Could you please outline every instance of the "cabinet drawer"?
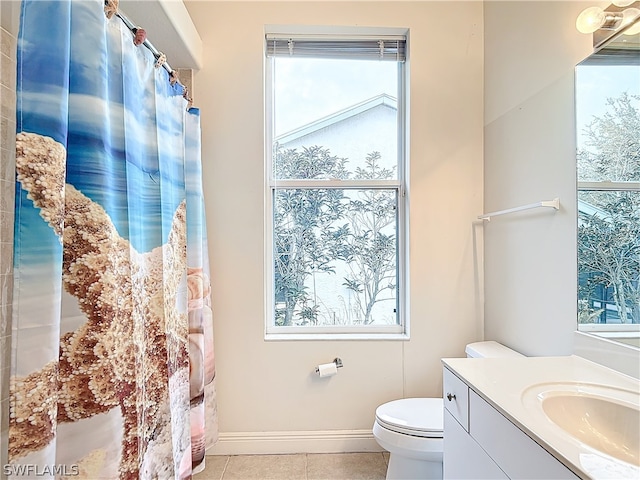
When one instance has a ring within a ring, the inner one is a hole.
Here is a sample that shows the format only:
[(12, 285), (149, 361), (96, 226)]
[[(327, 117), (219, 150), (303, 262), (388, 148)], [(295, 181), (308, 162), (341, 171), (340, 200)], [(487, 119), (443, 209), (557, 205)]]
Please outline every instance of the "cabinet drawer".
[(445, 409), (454, 417), (467, 432), (469, 424), (468, 396), (469, 389), (467, 385), (449, 370), (445, 367), (443, 370), (443, 401)]

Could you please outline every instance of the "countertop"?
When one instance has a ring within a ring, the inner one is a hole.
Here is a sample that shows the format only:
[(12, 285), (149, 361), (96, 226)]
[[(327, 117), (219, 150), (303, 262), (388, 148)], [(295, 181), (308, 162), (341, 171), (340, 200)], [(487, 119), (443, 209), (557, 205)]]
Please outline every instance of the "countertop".
[[(634, 465), (616, 460), (591, 448), (563, 432), (555, 424), (531, 407), (530, 393), (543, 384), (560, 384), (572, 383), (602, 386), (629, 392), (636, 407), (640, 401), (640, 381), (578, 356), (573, 355), (560, 357), (463, 358), (442, 358), (442, 364), (466, 383), (479, 395), (552, 455), (581, 478), (623, 478), (640, 479), (640, 469)], [(529, 406), (523, 399), (525, 395), (529, 400)]]

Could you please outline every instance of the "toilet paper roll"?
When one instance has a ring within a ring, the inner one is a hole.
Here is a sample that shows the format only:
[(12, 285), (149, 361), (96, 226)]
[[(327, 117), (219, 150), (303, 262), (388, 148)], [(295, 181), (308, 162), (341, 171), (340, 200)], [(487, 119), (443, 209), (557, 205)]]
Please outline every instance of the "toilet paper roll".
[(316, 370), (319, 376), (322, 377), (332, 376), (336, 374), (337, 372), (337, 367), (336, 363), (332, 362), (333, 363), (322, 364), (318, 365), (317, 369)]

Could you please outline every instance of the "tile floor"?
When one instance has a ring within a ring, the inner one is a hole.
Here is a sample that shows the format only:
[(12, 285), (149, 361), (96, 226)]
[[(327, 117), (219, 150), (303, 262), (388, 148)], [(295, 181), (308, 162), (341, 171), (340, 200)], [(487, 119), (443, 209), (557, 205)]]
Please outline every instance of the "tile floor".
[(367, 453), (313, 454), (270, 455), (206, 456), (206, 469), (198, 474), (194, 475), (194, 480), (385, 480), (388, 458), (388, 452)]

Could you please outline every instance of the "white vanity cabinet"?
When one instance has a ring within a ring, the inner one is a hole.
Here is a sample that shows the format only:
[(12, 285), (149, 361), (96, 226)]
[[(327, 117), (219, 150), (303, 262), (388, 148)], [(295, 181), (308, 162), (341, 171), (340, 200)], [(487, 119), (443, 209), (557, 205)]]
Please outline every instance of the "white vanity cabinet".
[(444, 411), (444, 479), (546, 479), (561, 480), (578, 478), (575, 474), (539, 445), (482, 398), (462, 380), (445, 367), (443, 377)]

